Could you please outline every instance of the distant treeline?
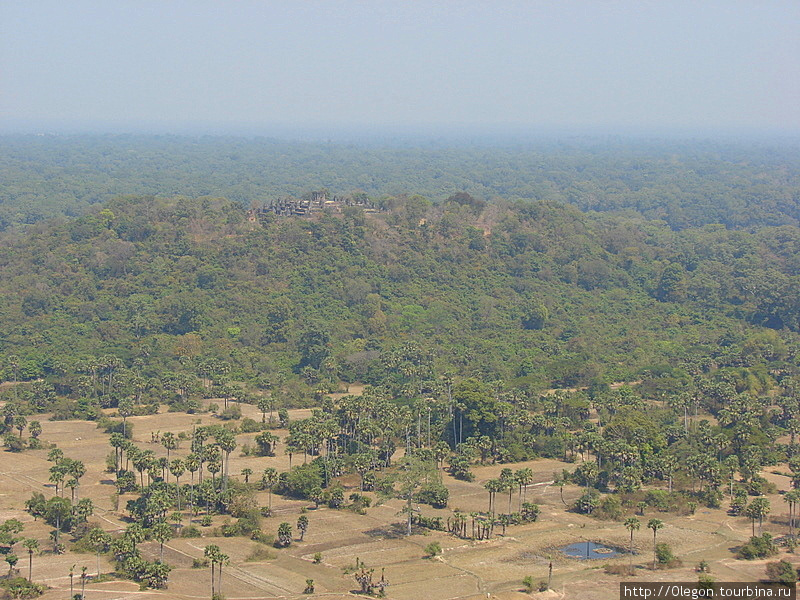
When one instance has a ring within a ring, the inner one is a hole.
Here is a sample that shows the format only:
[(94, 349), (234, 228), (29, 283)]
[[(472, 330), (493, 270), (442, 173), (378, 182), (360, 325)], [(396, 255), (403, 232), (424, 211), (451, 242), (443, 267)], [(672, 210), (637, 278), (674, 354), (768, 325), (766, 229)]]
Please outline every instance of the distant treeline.
[(516, 145), (387, 147), (305, 143), (243, 138), (109, 135), (103, 136), (0, 136), (0, 228), (34, 223), (48, 217), (84, 215), (88, 208), (121, 195), (224, 197), (248, 207), (288, 196), (299, 198), (311, 190), (328, 190), (334, 195), (367, 194), (373, 202), (402, 194), (421, 195), (437, 204), (459, 191), (488, 202), (498, 198), (553, 201), (571, 204), (585, 211), (627, 211), (666, 221), (673, 230), (718, 223), (734, 229), (800, 223), (800, 145), (793, 143), (728, 143), (613, 140), (555, 141)]

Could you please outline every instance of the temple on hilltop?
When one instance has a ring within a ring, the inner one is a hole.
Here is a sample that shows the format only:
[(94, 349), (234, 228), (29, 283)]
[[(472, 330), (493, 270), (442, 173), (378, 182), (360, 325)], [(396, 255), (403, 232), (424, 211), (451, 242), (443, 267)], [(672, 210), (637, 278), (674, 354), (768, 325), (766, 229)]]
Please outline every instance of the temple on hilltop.
[(273, 200), (257, 208), (251, 209), (248, 213), (248, 220), (254, 222), (263, 220), (266, 215), (273, 214), (279, 216), (308, 216), (315, 212), (324, 211), (340, 212), (343, 207), (353, 206), (361, 207), (370, 212), (377, 210), (375, 206), (364, 193), (342, 196), (330, 196), (327, 190), (321, 191), (313, 191), (298, 199), (289, 197)]

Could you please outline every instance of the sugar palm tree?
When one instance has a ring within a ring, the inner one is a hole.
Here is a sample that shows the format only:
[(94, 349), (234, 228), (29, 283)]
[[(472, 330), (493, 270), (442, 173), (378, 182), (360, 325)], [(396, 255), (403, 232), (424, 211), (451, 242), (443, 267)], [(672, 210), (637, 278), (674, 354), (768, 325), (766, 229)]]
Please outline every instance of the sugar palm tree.
[(800, 490), (791, 490), (786, 492), (783, 498), (789, 505), (789, 534), (793, 539), (795, 535), (794, 530), (796, 515), (796, 508), (800, 502)]
[(638, 531), (640, 528), (640, 521), (635, 517), (630, 517), (625, 520), (624, 525), (626, 529), (630, 532), (630, 542), (629, 547), (630, 563), (629, 565), (632, 572), (632, 566), (633, 552), (633, 543), (634, 531)]
[(654, 552), (653, 569), (656, 569), (657, 556), (656, 551), (656, 538), (658, 530), (664, 527), (664, 523), (659, 519), (653, 519), (649, 520), (647, 527), (653, 531), (654, 541)]
[(23, 542), (23, 546), (28, 550), (29, 556), (29, 581), (32, 581), (32, 559), (34, 551), (38, 550), (39, 545), (37, 540), (32, 538), (28, 538)]
[(97, 564), (97, 575), (99, 578), (100, 572), (100, 554), (109, 548), (111, 541), (111, 534), (108, 533), (99, 528), (94, 528), (89, 533), (89, 543), (92, 549), (95, 551)]
[(519, 487), (519, 510), (522, 511), (522, 505), (526, 498), (527, 487), (533, 480), (533, 471), (529, 468), (523, 468), (515, 471), (515, 479)]
[(306, 515), (300, 515), (297, 522), (297, 528), (300, 533), (300, 541), (302, 542), (306, 531), (308, 527), (308, 519)]
[(154, 539), (160, 543), (160, 548), (159, 561), (163, 563), (163, 555), (164, 543), (172, 538), (172, 529), (169, 524), (161, 520), (150, 529)]
[(177, 501), (177, 508), (179, 512), (181, 508), (181, 497), (180, 478), (185, 472), (185, 462), (179, 458), (175, 458), (169, 464), (169, 470), (176, 479)]
[(204, 547), (204, 556), (210, 561), (211, 567), (211, 584), (212, 598), (214, 598), (216, 593), (216, 587), (215, 576), (216, 568), (215, 568), (221, 554), (219, 547), (213, 543)]

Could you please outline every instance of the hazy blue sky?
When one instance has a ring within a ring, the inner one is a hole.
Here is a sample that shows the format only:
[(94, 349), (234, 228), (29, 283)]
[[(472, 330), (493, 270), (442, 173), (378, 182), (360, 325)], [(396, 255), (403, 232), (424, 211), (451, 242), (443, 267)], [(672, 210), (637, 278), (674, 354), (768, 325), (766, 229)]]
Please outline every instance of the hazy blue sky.
[(194, 128), (210, 131), (281, 128), (456, 128), (596, 129), (800, 131), (800, 1), (559, 1), (295, 1), (252, 1), (0, 0), (0, 128), (39, 130), (50, 128), (119, 131), (145, 129), (178, 132)]

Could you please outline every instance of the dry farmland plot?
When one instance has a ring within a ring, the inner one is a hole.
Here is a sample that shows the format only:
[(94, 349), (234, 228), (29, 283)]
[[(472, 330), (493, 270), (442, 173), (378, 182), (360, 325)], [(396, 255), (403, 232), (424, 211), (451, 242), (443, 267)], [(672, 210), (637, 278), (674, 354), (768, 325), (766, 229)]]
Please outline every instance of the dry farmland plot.
[[(534, 594), (539, 598), (617, 598), (619, 577), (605, 574), (603, 564), (628, 564), (628, 555), (606, 560), (583, 561), (564, 557), (557, 548), (574, 542), (599, 541), (618, 547), (628, 547), (628, 533), (619, 521), (603, 521), (565, 511), (583, 491), (571, 484), (562, 490), (553, 484), (554, 474), (572, 465), (544, 458), (511, 467), (530, 467), (536, 476), (527, 491), (527, 500), (541, 504), (541, 517), (537, 523), (514, 527), (488, 541), (462, 540), (439, 531), (403, 536), (403, 503), (395, 499), (373, 505), (364, 516), (347, 510), (314, 509), (312, 503), (273, 496), (273, 516), (263, 519), (262, 530), (273, 535), (283, 520), (294, 525), (303, 508), (310, 523), (303, 543), (297, 540), (287, 549), (276, 549), (239, 537), (211, 537), (227, 517), (215, 516), (212, 527), (200, 528), (206, 537), (173, 539), (165, 545), (164, 560), (173, 566), (167, 590), (140, 590), (137, 584), (120, 579), (87, 585), (88, 600), (198, 599), (210, 597), (210, 568), (192, 568), (193, 559), (202, 559), (205, 545), (216, 543), (232, 560), (223, 570), (223, 592), (227, 599), (302, 598), (307, 579), (314, 579), (316, 596), (333, 599), (350, 597), (358, 586), (350, 572), (359, 560), (389, 579), (388, 597), (402, 599), (531, 598), (520, 590), (523, 577), (531, 575), (536, 583), (547, 580), (549, 564), (553, 564), (552, 591)], [(731, 550), (750, 536), (749, 520), (701, 507), (693, 517), (654, 513), (640, 517), (642, 528), (635, 536), (637, 580), (692, 581), (697, 577), (694, 567), (703, 559), (711, 563), (712, 574), (720, 580), (756, 580), (764, 575), (764, 561), (736, 561)], [(54, 490), (48, 479), (47, 449), (3, 454), (0, 464), (0, 520), (15, 517), (25, 522), (25, 536), (37, 538), (44, 552), (33, 559), (33, 579), (51, 586), (44, 600), (61, 600), (69, 594), (69, 569), (75, 564), (74, 588), (80, 588), (79, 574), (84, 565), (93, 576), (97, 568), (95, 555), (69, 552), (63, 555), (51, 554), (50, 527), (33, 519), (21, 509), (34, 490), (52, 497)], [(88, 469), (75, 494), (93, 499), (96, 509), (91, 521), (108, 531), (119, 532), (128, 524), (124, 510), (115, 510), (113, 476), (105, 471), (105, 459), (110, 451), (108, 436), (90, 422), (72, 421), (53, 422), (42, 419), (42, 441), (57, 444), (68, 457), (82, 460)], [(163, 412), (158, 415), (131, 417), (136, 445), (166, 456), (163, 446), (151, 442), (153, 433), (189, 434), (196, 425), (219, 422), (214, 416)], [(423, 507), (424, 515), (448, 517), (455, 508), (467, 514), (487, 510), (488, 494), (482, 485), (507, 465), (474, 466), (475, 482), (468, 483), (443, 476), (451, 494), (447, 511)], [(274, 457), (239, 456), (243, 444), (253, 445), (254, 434), (237, 435), (238, 448), (230, 458), (230, 474), (237, 477), (243, 468), (252, 468), (256, 482), (263, 468), (270, 466), (284, 472), (290, 465), (281, 442)], [(658, 536), (683, 562), (683, 567), (653, 572), (649, 567), (652, 560), (652, 533), (644, 525), (653, 516), (666, 522)], [(765, 531), (784, 533), (786, 506), (779, 495), (772, 495), (772, 518), (764, 523)], [(140, 546), (146, 558), (158, 557), (158, 543), (148, 541)], [(439, 541), (444, 553), (434, 558), (425, 558), (425, 546)], [(28, 575), (27, 552), (19, 546), (19, 574)], [(787, 489), (786, 476), (764, 473), (780, 489)], [(185, 438), (171, 456), (187, 456), (189, 443)], [(242, 405), (244, 415), (259, 420), (261, 416), (255, 407)], [(346, 477), (347, 495), (357, 490), (356, 477)], [(498, 493), (497, 509), (506, 511), (508, 496)], [(307, 418), (310, 410), (290, 411), (291, 418)], [(100, 570), (109, 573), (113, 566), (102, 556)], [(258, 503), (267, 505), (267, 492), (258, 492)], [(120, 498), (121, 509), (134, 494)], [(323, 555), (320, 564), (312, 562), (316, 553)], [(511, 497), (515, 510), (519, 499), (515, 492)], [(294, 464), (302, 463), (303, 457), (294, 455)]]

